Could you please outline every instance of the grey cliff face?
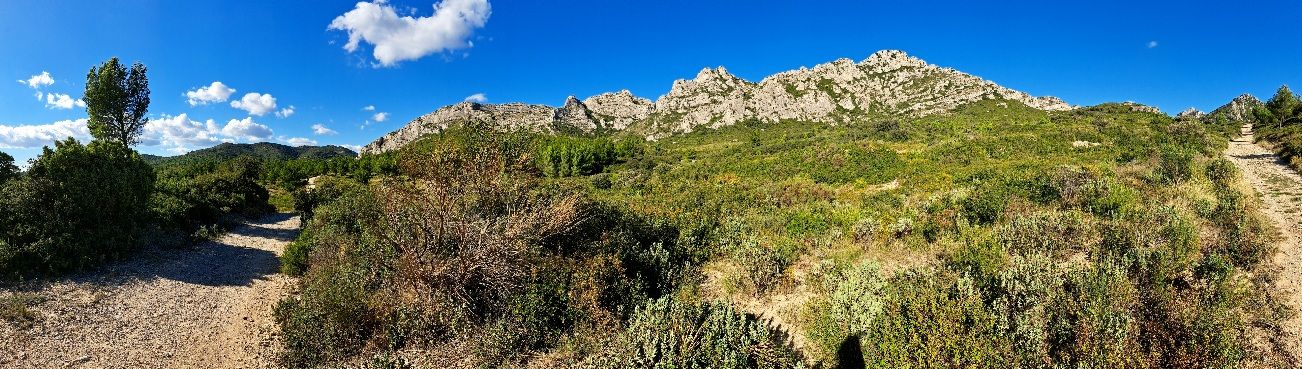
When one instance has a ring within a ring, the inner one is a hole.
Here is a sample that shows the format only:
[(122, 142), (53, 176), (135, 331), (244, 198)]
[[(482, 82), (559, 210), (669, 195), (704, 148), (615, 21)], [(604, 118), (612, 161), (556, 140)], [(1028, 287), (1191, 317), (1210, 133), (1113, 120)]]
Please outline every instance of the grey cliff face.
[(883, 50), (859, 62), (845, 59), (776, 74), (754, 83), (731, 74), (723, 67), (702, 69), (693, 79), (674, 81), (669, 91), (654, 102), (635, 96), (626, 90), (589, 97), (581, 101), (571, 95), (559, 109), (542, 105), (510, 104), (498, 105), (463, 103), (445, 107), (414, 120), (406, 126), (379, 139), (363, 148), (362, 154), (376, 154), (396, 149), (421, 137), (456, 124), (481, 124), (504, 130), (523, 129), (547, 133), (635, 130), (652, 138), (687, 132), (703, 127), (717, 128), (745, 121), (774, 122), (787, 119), (836, 124), (869, 114), (887, 114), (917, 116), (947, 113), (964, 104), (987, 99), (1013, 100), (1040, 110), (1071, 110), (1072, 106), (1055, 97), (1035, 97), (956, 70), (936, 66), (897, 50)]

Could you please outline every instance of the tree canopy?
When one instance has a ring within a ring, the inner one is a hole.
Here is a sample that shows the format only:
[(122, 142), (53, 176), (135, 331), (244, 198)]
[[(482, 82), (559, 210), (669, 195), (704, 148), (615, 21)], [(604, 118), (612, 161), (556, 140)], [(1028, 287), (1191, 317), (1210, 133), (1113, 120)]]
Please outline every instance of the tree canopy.
[(121, 63), (117, 57), (113, 57), (98, 67), (92, 67), (87, 76), (84, 97), (89, 118), (88, 125), (92, 135), (97, 139), (121, 143), (127, 147), (138, 143), (144, 127), (148, 122), (146, 115), (150, 101), (146, 66), (138, 62), (133, 64), (129, 70)]

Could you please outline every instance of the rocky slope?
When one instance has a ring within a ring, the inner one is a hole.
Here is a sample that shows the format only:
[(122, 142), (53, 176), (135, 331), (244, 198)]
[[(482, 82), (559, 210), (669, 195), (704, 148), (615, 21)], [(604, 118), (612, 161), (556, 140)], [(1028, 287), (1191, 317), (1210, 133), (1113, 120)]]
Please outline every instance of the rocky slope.
[(1264, 105), (1259, 99), (1249, 94), (1244, 94), (1235, 98), (1228, 103), (1214, 110), (1210, 113), (1206, 115), (1206, 119), (1216, 119), (1219, 117), (1223, 117), (1232, 122), (1247, 122), (1254, 119), (1253, 112), (1256, 108)]
[(773, 122), (781, 120), (797, 120), (836, 123), (877, 114), (919, 116), (948, 112), (965, 103), (994, 98), (1013, 100), (1042, 110), (1069, 110), (1073, 107), (1055, 97), (1035, 97), (953, 69), (936, 66), (896, 50), (883, 50), (859, 62), (842, 59), (819, 65), (775, 74), (755, 83), (734, 76), (723, 67), (702, 69), (693, 80), (675, 80), (669, 92), (653, 102), (624, 91), (596, 95), (581, 101), (571, 96), (558, 108), (543, 105), (462, 103), (442, 108), (414, 120), (402, 128), (386, 135), (363, 148), (361, 154), (374, 154), (394, 150), (427, 135), (457, 124), (482, 125), (503, 129), (525, 129), (547, 133), (627, 130), (653, 138), (690, 131), (703, 127), (716, 128), (746, 121)]

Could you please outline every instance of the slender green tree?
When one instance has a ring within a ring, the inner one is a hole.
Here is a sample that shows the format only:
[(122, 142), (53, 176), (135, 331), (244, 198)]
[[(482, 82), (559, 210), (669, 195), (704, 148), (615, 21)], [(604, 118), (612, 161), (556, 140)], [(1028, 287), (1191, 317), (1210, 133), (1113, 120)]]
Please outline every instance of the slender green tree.
[(1292, 92), (1286, 85), (1282, 85), (1277, 91), (1274, 96), (1265, 103), (1265, 107), (1269, 114), (1266, 118), (1277, 127), (1292, 123), (1298, 123), (1297, 114), (1302, 106), (1302, 102), (1297, 95)]
[(150, 92), (146, 75), (147, 69), (142, 63), (134, 63), (129, 69), (120, 63), (118, 57), (113, 57), (97, 67), (92, 67), (87, 76), (84, 97), (89, 118), (89, 128), (95, 139), (115, 142), (128, 146), (137, 144), (148, 120), (145, 116), (150, 102)]

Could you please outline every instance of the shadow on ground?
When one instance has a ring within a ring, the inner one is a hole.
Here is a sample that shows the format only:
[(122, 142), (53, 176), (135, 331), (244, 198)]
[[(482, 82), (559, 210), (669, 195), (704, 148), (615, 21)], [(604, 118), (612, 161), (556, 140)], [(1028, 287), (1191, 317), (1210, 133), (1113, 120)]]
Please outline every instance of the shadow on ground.
[[(250, 246), (269, 248), (276, 243), (285, 243), (297, 237), (299, 229), (281, 229), (266, 227), (292, 218), (294, 214), (272, 214), (234, 228), (219, 240), (208, 241), (185, 249), (155, 249), (145, 250), (123, 262), (100, 270), (71, 278), (78, 281), (103, 285), (120, 285), (139, 280), (148, 280), (158, 278), (206, 286), (247, 286), (279, 271), (280, 261), (275, 252)], [(235, 245), (231, 241), (254, 243), (258, 245)]]

